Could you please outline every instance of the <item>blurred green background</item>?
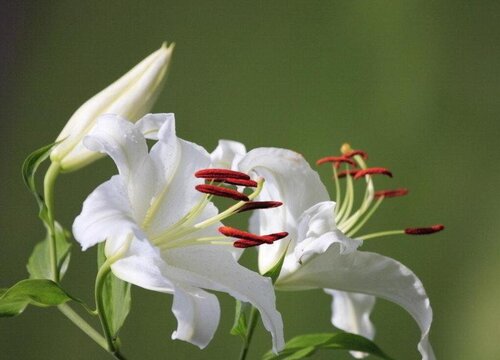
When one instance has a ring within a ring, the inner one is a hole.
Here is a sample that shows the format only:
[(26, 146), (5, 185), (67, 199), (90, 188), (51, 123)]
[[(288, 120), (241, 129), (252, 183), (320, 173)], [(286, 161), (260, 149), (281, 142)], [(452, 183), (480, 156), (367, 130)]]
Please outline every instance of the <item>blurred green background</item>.
[[(1, 109), (0, 287), (6, 287), (26, 276), (25, 263), (34, 244), (43, 237), (43, 229), (37, 220), (35, 203), (21, 181), (20, 168), (23, 158), (33, 150), (52, 141), (77, 107), (167, 40), (177, 44), (168, 83), (154, 110), (158, 112), (176, 112), (178, 134), (212, 150), (219, 138), (240, 139), (250, 148), (261, 146), (293, 148), (311, 161), (335, 153), (345, 140), (370, 153), (372, 164), (390, 167), (396, 175), (392, 181), (380, 180), (381, 187), (407, 186), (411, 191), (408, 197), (388, 202), (369, 225), (370, 229), (388, 229), (444, 223), (447, 231), (433, 237), (378, 239), (363, 247), (394, 257), (413, 269), (426, 286), (435, 314), (431, 337), (437, 356), (442, 359), (500, 359), (499, 304), (500, 237), (497, 187), (500, 182), (498, 140), (500, 133), (499, 119), (500, 3), (496, 1), (447, 1), (245, 1), (84, 1), (2, 2), (1, 23)], [(172, 297), (135, 288), (133, 309), (123, 331), (124, 353), (131, 359), (235, 358), (239, 350), (240, 340), (227, 334), (233, 318), (233, 299), (222, 295), (223, 317), (216, 337), (206, 350), (169, 338), (176, 325), (170, 310)], [(105, 353), (54, 309), (29, 308), (21, 317), (0, 320), (1, 359), (109, 359)], [(330, 298), (318, 291), (278, 295), (278, 304), (285, 320), (287, 338), (306, 332), (330, 332)], [(396, 359), (417, 359), (418, 329), (410, 317), (396, 306), (380, 300), (372, 317), (378, 328), (377, 343)], [(90, 191), (114, 172), (110, 160), (102, 160), (92, 166), (60, 178), (57, 193), (57, 216), (68, 228)], [(95, 251), (81, 252), (75, 245), (70, 270), (64, 282), (74, 293), (90, 302), (95, 266)], [(260, 327), (249, 358), (256, 358), (270, 347), (270, 337)], [(318, 353), (317, 359), (349, 359), (347, 353)], [(321, 170), (326, 183), (330, 173)]]

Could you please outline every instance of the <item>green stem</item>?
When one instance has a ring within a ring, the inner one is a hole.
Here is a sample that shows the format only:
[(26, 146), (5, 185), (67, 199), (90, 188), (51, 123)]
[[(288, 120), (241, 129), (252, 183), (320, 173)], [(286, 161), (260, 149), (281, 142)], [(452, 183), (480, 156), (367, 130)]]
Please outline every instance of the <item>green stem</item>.
[(128, 250), (131, 240), (131, 236), (129, 236), (124, 244), (115, 254), (111, 256), (103, 263), (98, 272), (95, 285), (95, 299), (97, 312), (100, 320), (107, 344), (107, 349), (116, 359), (123, 360), (126, 358), (120, 353), (111, 330), (105, 311), (103, 295), (103, 291), (106, 278), (110, 274), (112, 264), (123, 256)]
[(60, 281), (57, 257), (57, 252), (55, 228), (54, 205), (54, 192), (55, 182), (60, 171), (60, 167), (58, 163), (52, 162), (49, 168), (46, 173), (44, 180), (44, 199), (47, 207), (48, 219), (48, 230), (50, 238), (50, 259), (52, 276), (52, 280), (57, 283)]
[(247, 331), (240, 355), (239, 360), (245, 360), (247, 356), (250, 345), (253, 335), (257, 322), (259, 315), (259, 314), (256, 308), (252, 306), (249, 317), (249, 319)]
[(101, 347), (107, 350), (107, 345), (106, 341), (102, 335), (100, 334), (90, 325), (82, 318), (72, 309), (66, 304), (58, 305), (58, 309), (71, 321), (92, 339)]
[(111, 270), (109, 261), (106, 261), (101, 267), (98, 272), (96, 280), (95, 289), (95, 298), (97, 311), (99, 316), (107, 344), (107, 348), (111, 353), (115, 353), (117, 351), (111, 330), (109, 326), (109, 323), (104, 310), (104, 303), (102, 294), (106, 278), (110, 271)]

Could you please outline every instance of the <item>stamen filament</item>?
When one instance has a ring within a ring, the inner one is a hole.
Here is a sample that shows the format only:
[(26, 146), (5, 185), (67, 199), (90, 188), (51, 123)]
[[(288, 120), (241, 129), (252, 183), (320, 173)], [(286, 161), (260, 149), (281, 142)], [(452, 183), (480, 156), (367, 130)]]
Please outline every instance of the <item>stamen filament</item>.
[(375, 238), (387, 236), (400, 235), (404, 234), (404, 230), (394, 230), (390, 231), (385, 231), (373, 233), (365, 235), (356, 238), (363, 241)]
[[(342, 230), (347, 233), (347, 236), (351, 237), (364, 226), (364, 224), (368, 221), (378, 208), (382, 202), (384, 198), (379, 198), (367, 213), (363, 219), (358, 223), (354, 229), (350, 230), (349, 231), (350, 227)], [(354, 223), (350, 226), (352, 227), (355, 223)]]

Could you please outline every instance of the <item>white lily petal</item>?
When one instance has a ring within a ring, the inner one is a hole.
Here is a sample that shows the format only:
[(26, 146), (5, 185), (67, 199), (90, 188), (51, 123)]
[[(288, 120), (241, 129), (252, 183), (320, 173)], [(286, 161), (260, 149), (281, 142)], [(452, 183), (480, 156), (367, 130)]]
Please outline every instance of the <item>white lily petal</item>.
[(259, 275), (238, 264), (231, 252), (221, 247), (205, 246), (194, 246), (189, 247), (174, 249), (162, 255), (166, 262), (171, 266), (168, 275), (192, 286), (212, 290), (225, 292), (242, 301), (251, 303), (259, 310), (265, 328), (272, 334), (274, 351), (280, 351), (284, 345), (282, 317), (275, 307), (275, 296), (273, 286), (270, 279)]
[(331, 201), (325, 201), (314, 205), (303, 213), (299, 220), (298, 229), (298, 240), (292, 254), (288, 255), (283, 265), (281, 276), (286, 276), (288, 273), (300, 270), (300, 264), (307, 261), (312, 257), (326, 252), (331, 245), (335, 243), (339, 244), (341, 253), (349, 253), (355, 251), (362, 243), (362, 241), (349, 238), (344, 235), (340, 230), (336, 229), (334, 218), (335, 203)]
[(82, 211), (80, 215), (76, 217), (73, 226), (73, 233), (75, 238), (81, 245), (83, 250), (105, 240), (117, 237), (124, 238), (130, 233), (136, 233), (140, 231), (134, 220), (127, 195), (127, 189), (122, 177), (118, 175), (113, 177), (108, 181), (104, 183), (94, 190), (84, 202)]
[(147, 114), (136, 123), (136, 126), (140, 132), (144, 135), (145, 138), (152, 140), (158, 140), (158, 134), (162, 126), (168, 121), (175, 121), (174, 113), (158, 113), (156, 114)]
[[(176, 223), (194, 207), (205, 196), (195, 189), (196, 185), (204, 183), (204, 179), (198, 179), (193, 174), (198, 170), (209, 167), (210, 161), (208, 153), (201, 147), (193, 143), (176, 138), (177, 147), (169, 155), (168, 150), (173, 148), (171, 147), (172, 139), (167, 144), (162, 138), (163, 127), (159, 134), (160, 140), (153, 148), (151, 154), (159, 171), (163, 171), (164, 178), (159, 185), (159, 190), (151, 207), (148, 216), (151, 216), (148, 226), (152, 237), (167, 229)], [(168, 162), (174, 163), (176, 167), (164, 166), (159, 168), (159, 161), (162, 161), (160, 156), (166, 156), (173, 154), (177, 157)], [(171, 122), (164, 125), (166, 127)]]
[(218, 145), (214, 151), (210, 154), (211, 158), (212, 166), (215, 168), (221, 168), (234, 169), (237, 164), (246, 153), (246, 149), (245, 145), (239, 142), (230, 140), (219, 140)]
[(421, 339), (418, 348), (424, 360), (433, 360), (435, 357), (428, 339), (429, 332), (432, 320), (432, 311), (428, 297), (421, 282), (411, 270), (395, 260), (375, 253), (356, 251), (345, 253), (341, 252), (340, 244), (333, 244), (327, 251), (319, 256), (312, 257), (306, 262), (297, 266), (301, 269), (279, 278), (276, 284), (277, 288), (285, 290), (300, 290), (318, 288), (323, 288), (362, 293), (377, 296), (393, 302), (404, 308), (416, 321), (422, 333)]
[(177, 330), (173, 332), (172, 339), (180, 339), (191, 343), (197, 346), (201, 349), (205, 348), (212, 339), (219, 323), (220, 315), (220, 308), (218, 300), (216, 296), (205, 291), (196, 288), (176, 287), (175, 289), (172, 310), (177, 319), (178, 325)]
[(88, 136), (85, 137), (83, 143), (90, 150), (108, 154), (113, 159), (121, 175), (127, 183), (128, 191), (130, 202), (133, 206), (135, 219), (140, 218), (145, 214), (151, 199), (156, 190), (156, 174), (151, 161), (148, 155), (148, 148), (144, 137), (135, 125), (115, 114), (106, 114), (100, 116), (95, 126)]
[(287, 206), (257, 212), (253, 214), (251, 222), (251, 231), (263, 233), (270, 233), (282, 231), (287, 231), (291, 234), (287, 239), (279, 241), (270, 246), (260, 247), (259, 252), (259, 269), (261, 273), (265, 273), (279, 261), (291, 242), (291, 249), (296, 239), (296, 231), (299, 219), (303, 212), (316, 203), (329, 200), (328, 193), (316, 172), (312, 170), (310, 166), (300, 154), (286, 149), (270, 148), (259, 148), (251, 151), (241, 159), (238, 165), (239, 170), (246, 173), (252, 172), (266, 179), (263, 190), (257, 200), (271, 200), (283, 202)]
[[(333, 325), (342, 330), (360, 335), (372, 340), (375, 335), (375, 328), (369, 317), (375, 304), (375, 297), (371, 295), (341, 291), (330, 289), (324, 289), (325, 292), (333, 297), (332, 304), (332, 316), (331, 321)], [(361, 352), (352, 351), (351, 355), (358, 359), (366, 357), (368, 354)]]

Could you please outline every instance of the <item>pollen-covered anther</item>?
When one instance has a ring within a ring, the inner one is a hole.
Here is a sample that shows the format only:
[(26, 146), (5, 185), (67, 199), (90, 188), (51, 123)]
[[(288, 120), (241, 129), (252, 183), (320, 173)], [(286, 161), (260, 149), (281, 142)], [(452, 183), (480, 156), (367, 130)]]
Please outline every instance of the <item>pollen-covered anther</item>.
[(374, 167), (372, 168), (368, 168), (359, 170), (354, 176), (354, 179), (358, 179), (361, 178), (366, 175), (371, 175), (380, 174), (385, 175), (391, 177), (393, 177), (392, 172), (385, 168), (378, 167)]
[(251, 180), (242, 179), (234, 178), (222, 178), (220, 179), (206, 179), (208, 180), (212, 180), (215, 182), (222, 182), (227, 184), (240, 186), (251, 187), (257, 187), (258, 185), (257, 181)]
[(368, 159), (368, 154), (365, 152), (361, 150), (354, 150), (349, 152), (343, 155), (345, 156), (343, 157), (352, 158), (357, 155), (360, 155), (364, 160)]
[(412, 235), (423, 235), (432, 234), (438, 232), (439, 232), (445, 229), (445, 226), (441, 224), (437, 224), (429, 227), (415, 228), (408, 228), (404, 230), (405, 234)]
[(329, 157), (324, 157), (319, 159), (316, 161), (316, 165), (321, 165), (327, 163), (334, 163), (337, 169), (342, 163), (346, 163), (354, 167), (358, 166), (357, 165), (356, 162), (351, 159), (344, 156), (327, 156)]
[(349, 170), (344, 170), (337, 173), (337, 178), (343, 178), (349, 175), (350, 176), (355, 176), (359, 170), (357, 169), (353, 169)]
[(275, 208), (283, 205), (283, 203), (278, 201), (250, 201), (245, 203), (242, 207), (238, 209), (238, 212), (242, 212), (247, 211), (261, 209)]
[(377, 191), (373, 194), (375, 198), (379, 198), (383, 197), (386, 198), (391, 197), (395, 197), (404, 196), (408, 194), (409, 190), (405, 188), (399, 188), (401, 189), (383, 190)]
[(208, 194), (222, 197), (229, 198), (240, 201), (247, 201), (249, 200), (248, 196), (238, 191), (219, 186), (207, 184), (201, 184), (194, 187), (200, 192)]
[(203, 169), (198, 171), (194, 174), (196, 178), (213, 179), (237, 179), (250, 180), (250, 176), (244, 173), (227, 169), (222, 169), (215, 168), (211, 169)]
[(233, 244), (236, 247), (249, 247), (256, 246), (264, 244), (271, 244), (276, 241), (288, 236), (288, 232), (281, 232), (265, 235), (258, 235), (227, 226), (223, 226), (218, 229), (220, 233), (225, 236), (239, 239)]

